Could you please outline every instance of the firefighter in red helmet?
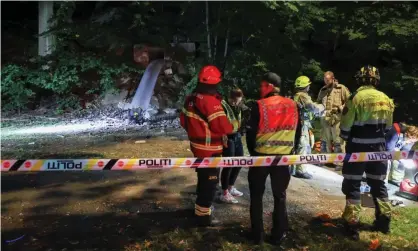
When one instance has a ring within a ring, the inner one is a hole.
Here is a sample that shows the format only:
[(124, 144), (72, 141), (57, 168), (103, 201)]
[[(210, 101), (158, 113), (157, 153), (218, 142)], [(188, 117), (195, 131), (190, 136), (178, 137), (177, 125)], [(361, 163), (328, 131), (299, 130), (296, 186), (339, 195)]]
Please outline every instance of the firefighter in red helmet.
[[(190, 141), (191, 149), (195, 157), (199, 158), (210, 157), (217, 157), (221, 156), (223, 149), (223, 140), (224, 136), (232, 133), (234, 129), (232, 124), (229, 121), (221, 105), (222, 97), (217, 91), (217, 86), (221, 81), (221, 73), (217, 67), (210, 65), (202, 67), (198, 77), (198, 85), (191, 95), (187, 96), (180, 117), (181, 126), (186, 130)], [(198, 180), (197, 187), (197, 197), (195, 205), (195, 214), (197, 217), (198, 225), (203, 226), (209, 226), (218, 223), (213, 217), (213, 209), (212, 204), (216, 191), (216, 187), (219, 182), (219, 168), (196, 168)]]

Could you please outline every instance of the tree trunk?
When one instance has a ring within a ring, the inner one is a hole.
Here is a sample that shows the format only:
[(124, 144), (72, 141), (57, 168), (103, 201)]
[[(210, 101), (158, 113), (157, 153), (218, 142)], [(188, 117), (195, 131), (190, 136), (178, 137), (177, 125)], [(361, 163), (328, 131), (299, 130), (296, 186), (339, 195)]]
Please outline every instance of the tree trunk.
[[(53, 6), (54, 2), (50, 1), (52, 2), (39, 2), (38, 5), (39, 10), (38, 15), (38, 22), (39, 34), (42, 34), (50, 30), (52, 24), (48, 21), (52, 18), (53, 14)], [(43, 35), (38, 37), (38, 55), (41, 56), (45, 56), (52, 53), (54, 49), (55, 44), (54, 43), (54, 38), (55, 37), (50, 34), (46, 35)]]
[(229, 33), (230, 31), (228, 27), (226, 34), (225, 46), (224, 57), (225, 58), (226, 58), (228, 50), (228, 45)]
[(214, 50), (213, 57), (216, 61), (217, 48), (217, 45), (218, 37), (216, 34), (214, 41)]
[(208, 58), (211, 62), (212, 57), (211, 48), (210, 36), (209, 21), (209, 6), (208, 1), (205, 2), (206, 6), (206, 23), (207, 39), (208, 54)]
[(221, 14), (220, 16), (222, 4), (221, 2), (219, 5), (217, 16), (218, 21), (217, 24), (217, 29), (214, 41), (214, 49), (213, 56), (215, 62), (216, 60), (217, 49), (218, 35), (218, 30), (220, 26), (220, 24)]
[(227, 56), (228, 54), (228, 45), (230, 29), (229, 24), (230, 24), (230, 20), (229, 18), (228, 25), (225, 38), (225, 42), (224, 59), (223, 67), (222, 71), (225, 71), (228, 58)]
[(224, 58), (228, 57), (227, 56), (228, 48), (228, 43), (230, 30), (229, 23), (230, 25), (230, 20), (229, 20), (227, 29), (226, 34), (225, 45)]
[(334, 54), (338, 46), (340, 36), (340, 32), (338, 30), (336, 36), (334, 40), (333, 52)]

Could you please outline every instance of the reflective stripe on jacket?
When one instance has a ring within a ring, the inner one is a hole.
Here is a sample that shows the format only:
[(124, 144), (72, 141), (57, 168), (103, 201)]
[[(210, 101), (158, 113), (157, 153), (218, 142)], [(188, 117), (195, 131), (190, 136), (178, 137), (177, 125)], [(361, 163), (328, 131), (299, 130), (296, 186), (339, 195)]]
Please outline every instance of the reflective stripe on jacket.
[(195, 157), (211, 157), (212, 155), (221, 153), (223, 149), (222, 136), (233, 132), (233, 127), (226, 116), (221, 104), (221, 98), (219, 95), (198, 93), (189, 96), (186, 98), (184, 106), (180, 114), (180, 122), (182, 127), (186, 130), (190, 141), (191, 149)]
[(276, 95), (257, 101), (259, 110), (260, 118), (256, 138), (255, 151), (264, 154), (290, 154), (295, 146), (295, 139), (299, 116), (297, 106), (293, 100)]
[(340, 127), (341, 131), (340, 137), (353, 143), (362, 144), (385, 144), (385, 132), (389, 130), (392, 126), (393, 119), (394, 103), (387, 95), (377, 90), (372, 86), (362, 86), (351, 96), (344, 108)]

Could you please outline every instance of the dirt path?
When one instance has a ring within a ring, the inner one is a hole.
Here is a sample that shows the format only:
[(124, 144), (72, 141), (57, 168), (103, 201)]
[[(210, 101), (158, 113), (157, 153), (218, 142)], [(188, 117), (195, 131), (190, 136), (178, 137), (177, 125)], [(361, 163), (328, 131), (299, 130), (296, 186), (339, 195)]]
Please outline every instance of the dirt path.
[[(220, 250), (243, 250), (235, 244), (245, 242), (243, 235), (249, 226), (249, 194), (246, 168), (241, 172), (236, 185), (238, 189), (244, 192), (237, 205), (215, 203), (215, 214), (225, 223), (222, 228), (211, 230), (200, 230), (195, 228), (193, 217), (195, 195), (196, 173), (189, 169), (173, 169), (173, 170), (85, 172), (74, 173), (70, 172), (2, 173), (2, 249), (7, 250), (163, 250)], [(146, 139), (146, 143), (138, 143), (142, 136), (125, 135), (110, 141), (101, 137), (65, 137), (66, 141), (45, 139), (40, 139), (30, 146), (26, 140), (2, 142), (2, 158), (14, 158), (22, 156), (29, 158), (87, 158), (91, 157), (122, 158), (132, 158), (139, 155), (146, 157), (178, 157), (191, 156), (188, 141), (165, 137), (161, 138)], [(300, 179), (292, 179), (288, 191), (288, 210), (294, 231), (291, 242), (285, 245), (302, 249), (306, 238), (301, 235), (310, 233), (303, 229), (310, 228), (310, 220), (319, 213), (325, 213), (334, 218), (340, 217), (344, 202), (343, 196), (331, 196), (324, 190), (319, 189)], [(267, 228), (270, 224), (273, 199), (268, 182), (264, 202), (265, 221)], [(9, 245), (3, 241), (23, 237)], [(166, 247), (149, 245), (160, 242)], [(191, 238), (194, 244), (187, 243), (187, 238)], [(324, 240), (330, 237), (324, 236)]]
[[(121, 250), (132, 238), (149, 236), (148, 227), (161, 231), (186, 224), (188, 218), (192, 216), (196, 178), (195, 171), (186, 169), (161, 171), (112, 172), (48, 173), (2, 173), (2, 239), (9, 240), (25, 235), (23, 239), (12, 245), (5, 245), (8, 250), (19, 250), (23, 247), (27, 250), (43, 250), (72, 247), (84, 249), (94, 244), (99, 250), (103, 248)], [(52, 156), (58, 157), (77, 158), (100, 156), (111, 158), (131, 158), (139, 154), (146, 157), (170, 157), (191, 156), (188, 142), (171, 138), (148, 139), (145, 143), (136, 143), (139, 138), (124, 137), (121, 141), (106, 144), (98, 139), (63, 141), (39, 140), (33, 145), (28, 145), (24, 142), (4, 142), (3, 158), (19, 156), (45, 158)], [(288, 191), (289, 197), (289, 211), (291, 215), (302, 215), (309, 217), (319, 212), (338, 214), (340, 208), (331, 209), (323, 203), (318, 203), (324, 197), (306, 183), (293, 178)], [(245, 193), (238, 205), (216, 204), (217, 215), (227, 224), (238, 223), (244, 227), (248, 227), (249, 193), (247, 179), (247, 170), (242, 170), (236, 186)], [(271, 188), (267, 186), (265, 205), (266, 219), (270, 215), (272, 203)], [(24, 151), (16, 152), (21, 147)], [(175, 221), (180, 218), (182, 223)]]

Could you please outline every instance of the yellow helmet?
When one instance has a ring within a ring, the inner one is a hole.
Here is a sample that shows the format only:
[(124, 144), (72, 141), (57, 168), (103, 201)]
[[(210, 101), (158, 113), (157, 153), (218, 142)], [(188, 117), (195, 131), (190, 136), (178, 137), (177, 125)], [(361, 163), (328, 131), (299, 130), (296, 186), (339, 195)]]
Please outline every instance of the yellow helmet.
[(295, 82), (295, 88), (297, 89), (301, 89), (305, 88), (311, 84), (311, 83), (310, 79), (306, 76), (301, 76), (297, 78)]

